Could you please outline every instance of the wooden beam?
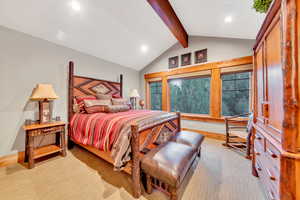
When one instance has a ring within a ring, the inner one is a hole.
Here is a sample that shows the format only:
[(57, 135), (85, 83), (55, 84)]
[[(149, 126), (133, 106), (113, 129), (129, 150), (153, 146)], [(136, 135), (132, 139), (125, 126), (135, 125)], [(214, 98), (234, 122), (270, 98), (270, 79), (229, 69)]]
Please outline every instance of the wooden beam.
[(147, 0), (148, 2), (163, 21), (168, 27), (173, 34), (184, 48), (188, 48), (188, 35), (182, 24), (176, 14), (174, 10), (168, 0)]

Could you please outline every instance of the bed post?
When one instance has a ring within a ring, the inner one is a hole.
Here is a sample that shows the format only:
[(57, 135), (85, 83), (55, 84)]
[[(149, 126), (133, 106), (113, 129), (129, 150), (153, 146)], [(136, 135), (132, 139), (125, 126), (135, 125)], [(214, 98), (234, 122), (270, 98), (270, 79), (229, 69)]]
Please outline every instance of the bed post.
[(70, 149), (74, 147), (74, 143), (71, 141), (70, 137), (71, 129), (70, 124), (73, 114), (73, 89), (74, 81), (73, 83), (74, 67), (74, 63), (75, 62), (71, 61), (69, 63), (69, 72), (68, 93), (68, 149)]
[(135, 198), (139, 198), (141, 195), (141, 185), (140, 168), (139, 143), (139, 134), (138, 125), (135, 123), (134, 122), (131, 126), (131, 130), (132, 136), (131, 140), (132, 158), (132, 175), (133, 191), (133, 195)]
[(123, 76), (124, 75), (120, 74), (120, 96), (123, 97)]
[(178, 118), (177, 117), (178, 121), (178, 132), (182, 131), (181, 130), (181, 116), (180, 112), (175, 113), (177, 114)]

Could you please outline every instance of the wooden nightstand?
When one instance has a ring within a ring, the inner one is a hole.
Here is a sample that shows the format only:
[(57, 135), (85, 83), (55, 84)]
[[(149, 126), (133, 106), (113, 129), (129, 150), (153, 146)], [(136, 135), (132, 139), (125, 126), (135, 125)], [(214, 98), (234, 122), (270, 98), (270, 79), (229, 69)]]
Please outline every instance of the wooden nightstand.
[[(61, 152), (61, 154), (64, 158), (66, 155), (65, 130), (65, 122), (49, 122), (51, 123), (39, 124), (26, 125), (22, 127), (26, 132), (26, 141), (25, 146), (26, 144), (25, 153), (25, 162), (28, 162), (28, 165), (29, 169), (33, 168), (35, 164), (35, 159), (40, 158), (47, 155), (59, 152)], [(55, 134), (56, 136), (56, 142), (57, 143), (37, 148), (34, 148), (34, 138), (38, 136), (43, 136), (48, 135), (50, 134)]]

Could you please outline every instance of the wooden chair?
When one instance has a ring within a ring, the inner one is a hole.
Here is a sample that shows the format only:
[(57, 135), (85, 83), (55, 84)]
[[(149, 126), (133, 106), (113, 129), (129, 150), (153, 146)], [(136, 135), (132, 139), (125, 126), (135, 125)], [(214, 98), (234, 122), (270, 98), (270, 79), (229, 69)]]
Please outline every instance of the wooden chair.
[(251, 114), (252, 113), (244, 113), (246, 114), (234, 115), (236, 116), (227, 117), (225, 118), (226, 132), (226, 140), (224, 144), (223, 145), (234, 149), (245, 155), (246, 158), (249, 159), (251, 158), (251, 150), (250, 152), (251, 144), (251, 130), (247, 130), (248, 124), (248, 119), (253, 120), (247, 117), (251, 116)]

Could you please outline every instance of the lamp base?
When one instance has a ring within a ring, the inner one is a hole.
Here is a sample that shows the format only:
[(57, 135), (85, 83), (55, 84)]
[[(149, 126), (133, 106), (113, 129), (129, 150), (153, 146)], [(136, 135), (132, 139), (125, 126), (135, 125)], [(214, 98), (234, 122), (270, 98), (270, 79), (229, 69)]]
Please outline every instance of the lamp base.
[(39, 122), (40, 124), (49, 123), (51, 120), (51, 114), (50, 101), (49, 101), (45, 99), (46, 100), (40, 101), (39, 102)]
[(136, 110), (137, 109), (137, 105), (136, 100), (138, 98), (134, 97), (132, 97), (130, 98), (131, 104), (133, 109)]

